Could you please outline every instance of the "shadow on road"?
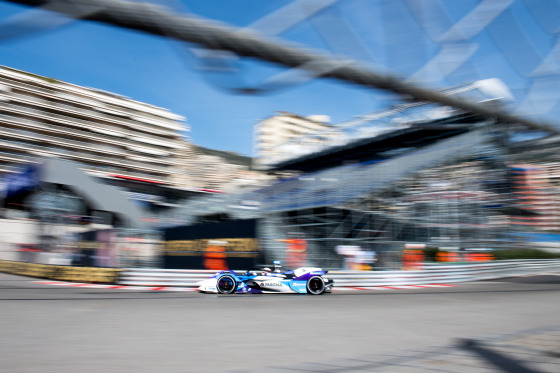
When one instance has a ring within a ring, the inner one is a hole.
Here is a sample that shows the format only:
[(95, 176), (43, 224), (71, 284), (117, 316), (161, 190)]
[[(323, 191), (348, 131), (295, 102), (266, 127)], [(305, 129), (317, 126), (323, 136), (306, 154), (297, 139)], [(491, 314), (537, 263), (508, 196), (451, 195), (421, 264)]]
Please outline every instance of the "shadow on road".
[(473, 339), (461, 339), (458, 344), (459, 348), (469, 351), (475, 354), (485, 361), (491, 364), (501, 371), (511, 373), (534, 373), (539, 372), (528, 367), (516, 360), (492, 349)]

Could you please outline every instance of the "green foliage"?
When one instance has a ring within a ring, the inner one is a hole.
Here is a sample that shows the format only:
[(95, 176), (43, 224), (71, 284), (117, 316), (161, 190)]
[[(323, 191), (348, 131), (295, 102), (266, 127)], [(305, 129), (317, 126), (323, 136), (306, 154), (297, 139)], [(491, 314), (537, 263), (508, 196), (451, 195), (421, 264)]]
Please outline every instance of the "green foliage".
[(494, 251), (493, 254), (496, 260), (503, 260), (526, 259), (547, 259), (560, 258), (560, 253), (551, 253), (540, 250), (534, 249), (503, 249)]

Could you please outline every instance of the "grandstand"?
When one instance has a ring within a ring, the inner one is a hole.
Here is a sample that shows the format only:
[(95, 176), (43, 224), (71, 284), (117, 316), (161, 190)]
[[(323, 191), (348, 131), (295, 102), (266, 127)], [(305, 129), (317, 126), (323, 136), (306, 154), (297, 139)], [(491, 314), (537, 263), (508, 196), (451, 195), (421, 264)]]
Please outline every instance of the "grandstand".
[[(419, 205), (413, 199), (420, 196), (409, 186), (416, 181), (431, 178), (434, 182), (425, 187), (426, 193), (433, 190), (436, 183), (444, 184), (444, 178), (437, 178), (439, 168), (479, 158), (485, 148), (491, 141), (492, 135), (485, 126), (442, 140), (434, 141), (429, 144), (390, 158), (345, 165), (305, 174), (256, 191), (263, 216), (274, 223), (268, 223), (269, 235), (263, 235), (262, 239), (272, 253), (281, 254), (282, 248), (275, 243), (274, 237), (287, 236), (289, 232), (303, 232), (309, 243), (310, 259), (320, 262), (322, 266), (336, 266), (337, 257), (333, 251), (336, 246), (351, 244), (374, 249), (379, 252), (392, 252), (402, 247), (403, 242), (431, 242), (433, 237), (448, 237), (445, 246), (466, 246), (459, 232), (465, 227), (441, 230), (443, 224), (465, 225), (464, 214), (457, 214), (455, 222), (444, 212), (437, 213), (445, 216), (444, 222), (438, 222), (435, 216), (420, 215), (418, 211)], [(500, 195), (492, 194), (479, 186), (469, 186), (469, 195), (477, 197), (484, 195), (493, 196), (484, 203), (495, 204)], [(456, 179), (447, 183), (448, 192), (457, 193)], [(445, 208), (449, 211), (459, 208), (455, 198)], [(441, 197), (431, 196), (431, 203), (438, 202), (442, 211)], [(469, 205), (478, 205), (484, 200), (479, 199)], [(482, 170), (478, 178), (484, 178), (487, 173)], [(480, 234), (478, 238), (491, 236)], [(480, 226), (487, 229), (491, 226)]]
[[(515, 135), (529, 130), (517, 124), (503, 123), (426, 103), (402, 104), (397, 110), (376, 113), (335, 128), (354, 129), (365, 124), (358, 136), (348, 136), (344, 141), (336, 140), (320, 149), (271, 162), (263, 162), (271, 173), (287, 173), (290, 177), (280, 179), (269, 185), (214, 196), (192, 202), (175, 212), (184, 222), (193, 223), (216, 220), (259, 218), (259, 236), (268, 259), (284, 258), (285, 244), (279, 240), (295, 235), (306, 237), (308, 245), (308, 260), (310, 264), (339, 269), (342, 260), (335, 250), (338, 245), (354, 245), (375, 250), (380, 256), (378, 266), (386, 268), (400, 266), (399, 255), (406, 244), (416, 243), (431, 247), (454, 249), (464, 248), (483, 249), (520, 245), (518, 240), (513, 244), (511, 233), (525, 229), (513, 224), (515, 217), (530, 217), (536, 214), (518, 202), (513, 191), (510, 164), (517, 145)], [(531, 130), (541, 141), (544, 134)], [(367, 125), (372, 131), (362, 131)]]
[[(259, 218), (259, 236), (269, 258), (283, 258), (285, 245), (277, 239), (287, 238), (293, 233), (303, 234), (308, 243), (308, 259), (311, 264), (335, 268), (340, 266), (341, 257), (335, 251), (336, 246), (352, 244), (376, 250), (380, 255), (379, 266), (390, 268), (398, 263), (397, 258), (405, 243), (422, 243), (428, 246), (451, 248), (495, 248), (509, 244), (506, 239), (512, 215), (531, 215), (512, 201), (510, 174), (507, 164), (508, 154), (507, 133), (516, 130), (515, 126), (480, 120), (468, 115), (453, 115), (447, 122), (440, 119), (419, 124), (418, 128), (400, 129), (376, 138), (355, 141), (356, 154), (352, 144), (334, 150), (331, 164), (319, 170), (310, 167), (293, 177), (279, 180), (268, 186), (232, 193), (215, 195), (204, 200), (194, 201), (182, 208), (180, 215), (192, 223), (208, 220), (232, 218)], [(313, 165), (313, 158), (308, 155), (305, 160), (295, 160), (292, 165)], [(312, 157), (328, 159), (326, 154), (317, 153)], [(364, 152), (368, 147), (362, 147), (367, 140), (370, 151)], [(390, 147), (381, 139), (390, 139)]]

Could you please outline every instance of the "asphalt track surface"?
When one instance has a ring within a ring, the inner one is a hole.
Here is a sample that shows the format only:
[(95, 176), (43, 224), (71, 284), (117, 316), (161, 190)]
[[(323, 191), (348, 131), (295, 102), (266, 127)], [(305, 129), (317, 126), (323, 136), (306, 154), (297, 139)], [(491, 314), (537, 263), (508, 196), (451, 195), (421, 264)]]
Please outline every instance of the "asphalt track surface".
[(32, 283), (32, 278), (0, 274), (0, 371), (7, 372), (560, 372), (560, 275), (556, 274), (459, 284), (455, 287), (431, 289), (335, 292), (327, 295), (242, 295), (222, 296), (183, 292), (114, 290), (53, 286)]

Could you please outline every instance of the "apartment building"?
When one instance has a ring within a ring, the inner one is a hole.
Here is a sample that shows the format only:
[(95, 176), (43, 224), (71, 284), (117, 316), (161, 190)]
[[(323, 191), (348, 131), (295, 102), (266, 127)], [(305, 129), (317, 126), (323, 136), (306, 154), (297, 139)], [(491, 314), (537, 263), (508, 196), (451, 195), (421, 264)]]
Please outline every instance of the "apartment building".
[(180, 159), (178, 155), (185, 144), (182, 140), (182, 133), (188, 130), (184, 117), (152, 105), (132, 100), (123, 96), (91, 88), (83, 87), (7, 67), (0, 66), (0, 174), (17, 172), (22, 165), (37, 162), (43, 157), (56, 157), (80, 162), (87, 173), (107, 178), (150, 182), (155, 184), (172, 186), (177, 185)]
[(188, 185), (196, 189), (210, 191), (230, 192), (241, 187), (260, 185), (271, 179), (266, 174), (252, 170), (251, 169), (252, 158), (228, 151), (216, 150), (194, 145), (188, 143), (182, 148), (181, 152), (182, 162), (181, 161), (182, 172), (178, 176), (180, 185)]
[(285, 111), (279, 111), (274, 115), (259, 122), (255, 125), (254, 134), (254, 138), (256, 158), (254, 164), (254, 169), (266, 169), (267, 166), (312, 151), (315, 146), (319, 146), (324, 142), (337, 135), (336, 133), (332, 131), (333, 127), (329, 122), (331, 117), (324, 115), (313, 115), (305, 117)]
[[(68, 224), (93, 222), (122, 227), (162, 226), (182, 222), (180, 216), (170, 218), (168, 212), (190, 201), (217, 192), (228, 192), (244, 186), (258, 183), (267, 177), (250, 170), (251, 158), (228, 152), (213, 150), (195, 146), (185, 134), (189, 130), (184, 117), (155, 106), (112, 93), (80, 86), (0, 65), (0, 202), (0, 217), (22, 219), (61, 220)], [(115, 202), (96, 190), (101, 184), (116, 187), (128, 197), (128, 202), (141, 209), (137, 215), (132, 207), (126, 211), (109, 201)], [(49, 190), (35, 188), (37, 175), (54, 168), (58, 169), (66, 177), (42, 184)], [(52, 200), (72, 203), (76, 206), (46, 212), (39, 206)], [(95, 178), (87, 183), (75, 173), (77, 167)], [(21, 180), (29, 177), (34, 180), (32, 189), (21, 188)], [(19, 192), (8, 192), (13, 185), (18, 185)], [(34, 170), (42, 170), (32, 177), (25, 174)], [(42, 163), (39, 169), (30, 165)]]

